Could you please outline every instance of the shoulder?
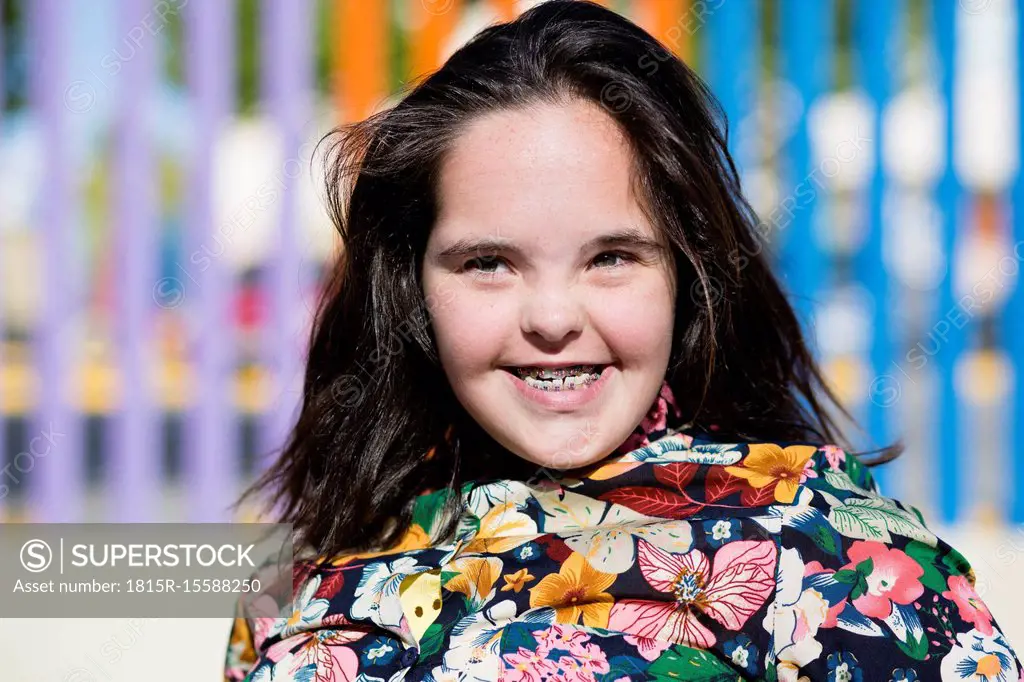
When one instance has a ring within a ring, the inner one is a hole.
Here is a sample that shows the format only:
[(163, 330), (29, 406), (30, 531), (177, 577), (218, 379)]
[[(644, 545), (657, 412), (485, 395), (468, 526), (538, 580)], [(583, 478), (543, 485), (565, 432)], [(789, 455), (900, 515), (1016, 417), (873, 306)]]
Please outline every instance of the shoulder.
[(378, 567), (391, 568), (396, 564), (389, 562), (429, 546), (434, 521), (443, 505), (444, 491), (435, 491), (418, 496), (414, 502), (413, 520), (393, 547), (377, 551), (345, 551), (319, 556), (307, 552), (293, 563), (292, 572), (291, 600), (272, 617), (254, 617), (240, 600), (231, 628), (224, 670), (224, 682), (239, 682), (254, 673), (273, 675), (273, 679), (291, 680), (306, 679), (312, 666), (323, 665), (328, 670), (349, 671), (351, 662), (332, 659), (346, 645), (367, 635), (367, 624), (354, 622), (350, 609), (354, 589), (357, 596), (367, 577), (377, 577)]
[[(935, 589), (944, 588), (921, 562), (930, 565), (938, 561), (949, 573), (972, 577), (966, 559), (931, 530), (919, 509), (905, 502), (883, 495), (869, 468), (854, 455), (835, 445), (815, 445), (802, 472), (800, 484), (790, 507), (781, 510), (783, 534), (782, 548), (794, 550), (800, 555), (812, 561), (814, 566), (871, 573), (875, 565), (900, 557), (901, 563), (889, 567), (901, 575), (925, 576), (925, 583)], [(869, 563), (861, 563), (871, 557), (878, 557)], [(839, 580), (851, 577), (844, 572)], [(858, 563), (851, 569), (852, 560)]]
[(787, 520), (784, 525), (792, 529), (791, 537), (797, 538), (810, 530), (808, 524), (811, 519), (820, 519), (828, 523), (831, 542), (825, 540), (820, 529), (814, 537), (820, 549), (837, 559), (841, 558), (836, 551), (841, 543), (858, 541), (875, 542), (902, 548), (914, 541), (935, 548), (942, 542), (928, 527), (925, 517), (918, 508), (904, 501), (885, 496), (870, 469), (853, 454), (835, 445), (815, 446), (801, 475), (800, 486), (793, 500), (794, 509), (784, 514)]
[(868, 468), (853, 455), (835, 446), (823, 445), (811, 455), (792, 506), (778, 508), (781, 525), (776, 597), (769, 622), (774, 636), (772, 653), (781, 679), (838, 677), (840, 667), (855, 679), (967, 679), (993, 671), (998, 673), (984, 679), (1020, 680), (1020, 665), (976, 587), (975, 572), (962, 553), (932, 532), (918, 508), (882, 495)]

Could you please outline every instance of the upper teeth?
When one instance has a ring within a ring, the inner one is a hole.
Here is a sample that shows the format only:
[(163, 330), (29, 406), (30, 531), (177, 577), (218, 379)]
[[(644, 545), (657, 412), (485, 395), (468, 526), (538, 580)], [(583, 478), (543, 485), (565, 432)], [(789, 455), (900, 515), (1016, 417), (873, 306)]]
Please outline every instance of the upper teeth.
[(596, 373), (596, 366), (592, 365), (581, 365), (554, 369), (544, 368), (516, 368), (517, 373), (522, 377), (528, 377), (546, 379), (556, 379), (583, 374)]

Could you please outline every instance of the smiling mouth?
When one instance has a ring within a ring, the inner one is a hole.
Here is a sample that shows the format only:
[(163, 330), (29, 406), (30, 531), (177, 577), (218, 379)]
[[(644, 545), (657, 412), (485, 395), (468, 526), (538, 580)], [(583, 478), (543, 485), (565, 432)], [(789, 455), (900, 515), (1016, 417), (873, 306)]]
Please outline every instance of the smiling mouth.
[(505, 371), (512, 373), (531, 387), (546, 391), (563, 391), (583, 388), (599, 380), (602, 373), (610, 365), (604, 364), (590, 365), (575, 365), (557, 368), (521, 367), (504, 367)]

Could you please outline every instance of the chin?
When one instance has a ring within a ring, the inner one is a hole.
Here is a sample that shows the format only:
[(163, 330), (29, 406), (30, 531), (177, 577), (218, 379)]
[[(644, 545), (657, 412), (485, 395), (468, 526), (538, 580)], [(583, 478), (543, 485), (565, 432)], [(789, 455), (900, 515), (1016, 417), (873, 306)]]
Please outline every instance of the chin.
[(554, 450), (521, 452), (519, 456), (540, 467), (556, 470), (571, 470), (589, 465), (602, 459), (610, 453), (611, 449), (591, 443), (583, 450), (574, 450), (570, 447)]

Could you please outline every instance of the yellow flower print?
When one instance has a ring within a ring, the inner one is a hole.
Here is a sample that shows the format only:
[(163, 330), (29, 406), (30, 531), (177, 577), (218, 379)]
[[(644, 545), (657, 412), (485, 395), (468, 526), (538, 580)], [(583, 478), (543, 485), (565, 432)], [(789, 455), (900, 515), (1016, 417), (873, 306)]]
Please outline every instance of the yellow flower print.
[(729, 466), (725, 469), (731, 474), (748, 480), (749, 484), (756, 489), (775, 484), (774, 496), (776, 501), (790, 504), (795, 498), (801, 478), (807, 463), (818, 448), (807, 445), (794, 445), (783, 448), (773, 443), (756, 443), (749, 445), (749, 453), (740, 466)]
[(397, 545), (388, 549), (387, 552), (392, 553), (403, 552), (408, 550), (423, 549), (430, 547), (431, 543), (431, 539), (422, 526), (412, 523), (399, 541)]
[(518, 594), (526, 583), (535, 579), (535, 576), (531, 575), (525, 567), (513, 574), (507, 574), (503, 577), (507, 584), (501, 588), (501, 591), (506, 591), (513, 590)]
[(447, 566), (445, 570), (456, 571), (460, 574), (448, 580), (444, 585), (447, 590), (463, 594), (473, 604), (483, 604), (492, 597), (492, 592), (503, 568), (503, 561), (497, 557), (487, 557), (471, 556), (456, 559)]
[(514, 502), (494, 506), (480, 520), (480, 527), (474, 538), (466, 545), (465, 553), (499, 553), (509, 551), (532, 540), (539, 535), (536, 523), (530, 516), (522, 512)]
[(614, 582), (616, 575), (598, 571), (590, 566), (583, 555), (574, 551), (561, 566), (558, 574), (547, 575), (534, 587), (530, 589), (530, 607), (555, 607), (557, 622), (576, 625), (582, 615), (584, 625), (603, 628), (607, 626), (610, 610), (614, 602), (613, 596), (603, 591)]

